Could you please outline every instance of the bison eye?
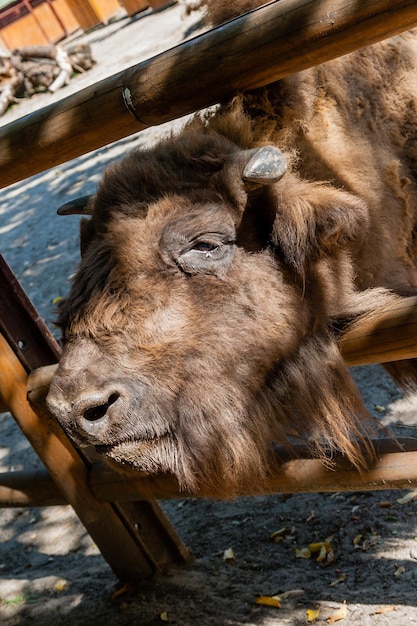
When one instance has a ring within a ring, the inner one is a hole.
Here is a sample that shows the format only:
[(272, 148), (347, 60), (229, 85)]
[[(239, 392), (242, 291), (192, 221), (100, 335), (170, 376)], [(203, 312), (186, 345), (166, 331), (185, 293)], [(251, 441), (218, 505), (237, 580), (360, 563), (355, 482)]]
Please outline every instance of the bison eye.
[(197, 241), (192, 247), (193, 250), (196, 250), (202, 252), (211, 252), (215, 250), (220, 246), (218, 245), (220, 244), (206, 241)]
[(176, 260), (177, 265), (187, 274), (206, 274), (223, 275), (230, 265), (233, 258), (234, 250), (233, 242), (229, 241), (223, 241), (219, 238), (209, 239), (200, 239), (190, 242), (189, 246), (179, 254)]

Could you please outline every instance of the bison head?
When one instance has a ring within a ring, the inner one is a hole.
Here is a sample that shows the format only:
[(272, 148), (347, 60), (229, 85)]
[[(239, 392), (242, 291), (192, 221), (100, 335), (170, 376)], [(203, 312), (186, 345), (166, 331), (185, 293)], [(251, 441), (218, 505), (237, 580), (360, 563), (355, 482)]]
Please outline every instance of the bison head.
[(307, 438), (314, 449), (340, 448), (356, 463), (357, 451), (351, 439), (363, 433), (361, 403), (340, 356), (331, 327), (331, 319), (348, 308), (353, 289), (349, 251), (350, 242), (362, 236), (368, 215), (362, 200), (330, 187), (302, 181), (292, 172), (286, 173), (279, 150), (247, 151), (214, 131), (191, 128), (147, 151), (135, 152), (108, 170), (89, 209), (93, 217), (81, 221), (82, 259), (69, 295), (61, 309), (58, 322), (63, 331), (64, 352), (47, 398), (48, 407), (79, 446), (91, 445), (105, 458), (147, 474), (168, 473), (175, 475), (181, 487), (217, 498), (261, 489), (274, 461), (273, 442), (288, 443), (299, 437)]

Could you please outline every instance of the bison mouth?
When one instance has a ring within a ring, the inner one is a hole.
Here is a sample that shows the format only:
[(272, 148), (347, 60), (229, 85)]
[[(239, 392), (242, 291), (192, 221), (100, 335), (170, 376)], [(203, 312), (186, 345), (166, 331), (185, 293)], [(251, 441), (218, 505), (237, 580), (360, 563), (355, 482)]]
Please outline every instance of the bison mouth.
[(169, 471), (173, 471), (172, 462), (177, 455), (174, 451), (176, 448), (173, 435), (168, 431), (164, 433), (150, 438), (123, 441), (112, 445), (98, 445), (94, 446), (96, 452), (101, 456), (121, 466), (146, 474), (152, 474)]

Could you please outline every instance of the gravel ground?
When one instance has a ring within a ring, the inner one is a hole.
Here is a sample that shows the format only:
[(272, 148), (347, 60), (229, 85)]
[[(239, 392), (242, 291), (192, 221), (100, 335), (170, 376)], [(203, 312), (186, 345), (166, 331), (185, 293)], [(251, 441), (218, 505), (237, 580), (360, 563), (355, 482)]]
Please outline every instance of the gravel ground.
[[(413, 492), (391, 491), (367, 493), (315, 494), (242, 498), (229, 503), (201, 500), (177, 500), (161, 504), (182, 538), (197, 558), (193, 566), (174, 569), (113, 598), (118, 582), (69, 506), (0, 510), (0, 622), (6, 625), (95, 624), (102, 619), (117, 625), (169, 623), (194, 626), (304, 624), (314, 620), (318, 623), (339, 623), (351, 626), (401, 626), (417, 622), (417, 536), (416, 501)], [(58, 218), (54, 209), (71, 198), (93, 192), (105, 166), (135, 146), (151, 144), (183, 122), (178, 122), (150, 129), (3, 190), (0, 199), (0, 223), (1, 251), (45, 320), (52, 328), (55, 298), (65, 296), (69, 278), (78, 263), (78, 217)], [(0, 126), (163, 50), (200, 31), (199, 12), (184, 18), (182, 6), (176, 5), (156, 14), (145, 12), (135, 19), (123, 18), (78, 39), (90, 42), (97, 65), (56, 94), (41, 94), (14, 107), (0, 119)], [(416, 397), (405, 400), (380, 367), (356, 368), (353, 373), (369, 409), (402, 436), (416, 436)], [(0, 416), (1, 436), (0, 471), (37, 468), (41, 464), (8, 414)], [(329, 564), (296, 557), (296, 550), (330, 537), (335, 559)], [(281, 608), (256, 605), (257, 596), (281, 595)], [(224, 551), (231, 548), (236, 559), (224, 561)], [(280, 542), (271, 541), (270, 534), (281, 529)]]

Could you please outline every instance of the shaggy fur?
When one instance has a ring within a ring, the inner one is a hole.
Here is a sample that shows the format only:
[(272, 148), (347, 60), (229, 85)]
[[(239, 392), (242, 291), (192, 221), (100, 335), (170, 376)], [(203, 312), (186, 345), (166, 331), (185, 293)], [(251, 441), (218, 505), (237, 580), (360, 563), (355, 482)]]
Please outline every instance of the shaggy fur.
[[(272, 441), (291, 446), (294, 441), (305, 440), (315, 454), (328, 461), (336, 448), (359, 467), (363, 461), (357, 442), (367, 439), (369, 420), (337, 346), (336, 321), (370, 313), (377, 307), (417, 288), (415, 229), (416, 225), (417, 49), (416, 33), (411, 32), (239, 97), (206, 117), (196, 116), (181, 133), (145, 151), (134, 152), (106, 171), (95, 200), (92, 218), (82, 224), (82, 261), (59, 317), (65, 341), (63, 357), (47, 398), (51, 410), (79, 445), (93, 445), (107, 459), (147, 474), (172, 473), (182, 487), (203, 495), (222, 497), (264, 490), (275, 464)], [(276, 185), (248, 188), (242, 181), (242, 150), (273, 142), (285, 152), (290, 169)], [(410, 363), (395, 365), (397, 379), (415, 380), (414, 365)]]

